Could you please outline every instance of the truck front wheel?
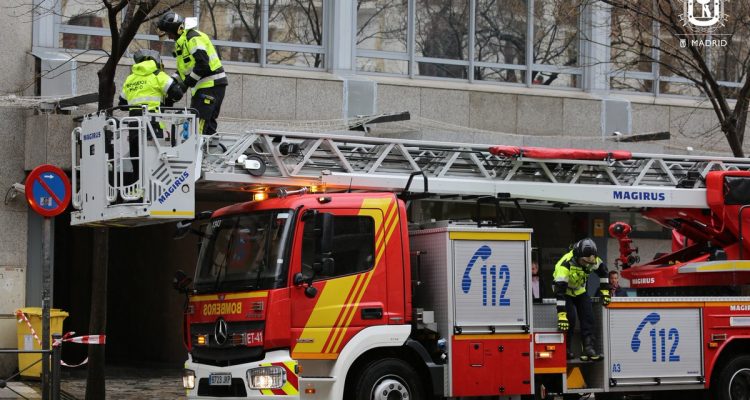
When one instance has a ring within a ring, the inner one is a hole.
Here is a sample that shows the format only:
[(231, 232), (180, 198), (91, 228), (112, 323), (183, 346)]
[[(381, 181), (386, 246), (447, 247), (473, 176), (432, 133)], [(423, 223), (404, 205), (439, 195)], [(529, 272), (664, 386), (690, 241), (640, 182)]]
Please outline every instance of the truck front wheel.
[(388, 358), (374, 361), (366, 366), (354, 383), (355, 400), (421, 400), (425, 399), (419, 377), (411, 366), (402, 360), (394, 358)]
[(734, 358), (722, 369), (718, 378), (711, 386), (714, 394), (712, 398), (718, 400), (739, 400), (750, 399), (750, 356), (746, 355), (742, 355)]

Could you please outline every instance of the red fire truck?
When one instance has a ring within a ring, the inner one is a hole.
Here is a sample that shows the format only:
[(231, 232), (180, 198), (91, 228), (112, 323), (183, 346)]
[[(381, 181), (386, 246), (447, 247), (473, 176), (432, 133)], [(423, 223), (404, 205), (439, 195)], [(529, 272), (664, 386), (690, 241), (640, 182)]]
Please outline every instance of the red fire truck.
[[(185, 379), (198, 381), (188, 395), (235, 396), (292, 395), (283, 389), (293, 387), (303, 399), (465, 398), (491, 396), (504, 398), (570, 396), (593, 393), (600, 399), (627, 393), (651, 393), (653, 397), (687, 396), (711, 390), (713, 399), (744, 399), (750, 391), (750, 298), (728, 295), (749, 281), (743, 211), (749, 202), (750, 160), (608, 152), (525, 149), (326, 134), (261, 131), (196, 138), (190, 116), (178, 112), (138, 116), (141, 156), (130, 158), (117, 142), (132, 125), (97, 116), (86, 117), (74, 136), (74, 224), (136, 225), (180, 220), (194, 216), (192, 198), (196, 190), (242, 190), (253, 193), (256, 200), (216, 210), (207, 221), (199, 263), (186, 314), (191, 352)], [(555, 303), (533, 304), (530, 287), (531, 229), (505, 226), (495, 217), (492, 225), (439, 222), (410, 226), (406, 211), (414, 190), (418, 197), (447, 196), (527, 207), (613, 210), (636, 210), (674, 231), (673, 251), (639, 267), (636, 263), (624, 223), (612, 228), (621, 243), (620, 260), (632, 284), (655, 296), (617, 298), (607, 307), (596, 306), (599, 345), (604, 361), (584, 362), (565, 360), (565, 335), (556, 330)], [(127, 186), (125, 161), (138, 164), (139, 177)], [(160, 119), (169, 135), (154, 136), (151, 118)], [(108, 136), (115, 142), (111, 157), (106, 150)], [(91, 171), (97, 160), (111, 166)], [(264, 201), (274, 188), (282, 189)]]

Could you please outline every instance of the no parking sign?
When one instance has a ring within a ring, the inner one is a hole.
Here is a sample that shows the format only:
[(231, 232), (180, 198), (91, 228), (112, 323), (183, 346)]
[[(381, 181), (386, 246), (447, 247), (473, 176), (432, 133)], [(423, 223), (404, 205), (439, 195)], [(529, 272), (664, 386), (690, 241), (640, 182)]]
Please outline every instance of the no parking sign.
[(52, 165), (40, 165), (34, 169), (26, 179), (25, 188), (25, 192), (27, 200), (32, 209), (44, 217), (52, 217), (60, 214), (66, 209), (70, 201), (71, 195), (71, 189), (69, 179), (62, 169)]

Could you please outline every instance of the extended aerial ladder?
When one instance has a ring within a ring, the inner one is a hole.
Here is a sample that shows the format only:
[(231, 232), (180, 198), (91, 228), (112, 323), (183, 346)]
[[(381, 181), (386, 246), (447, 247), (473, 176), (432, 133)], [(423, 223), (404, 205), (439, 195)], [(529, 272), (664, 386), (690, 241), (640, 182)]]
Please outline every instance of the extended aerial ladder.
[[(258, 193), (281, 187), (291, 189), (305, 187), (320, 191), (366, 190), (371, 191), (402, 191), (414, 173), (410, 190), (438, 196), (479, 197), (486, 196), (518, 200), (535, 207), (603, 206), (607, 208), (640, 209), (652, 207), (687, 208), (707, 208), (704, 177), (711, 171), (722, 170), (750, 171), (750, 159), (619, 152), (606, 153), (599, 159), (541, 158), (523, 155), (506, 156), (505, 148), (488, 145), (394, 139), (330, 133), (314, 133), (259, 130), (199, 137), (195, 132), (195, 118), (190, 114), (166, 112), (156, 114), (147, 112), (143, 116), (118, 118), (94, 114), (86, 116), (72, 135), (74, 211), (71, 224), (123, 225), (134, 226), (193, 218), (195, 191), (212, 189)], [(125, 133), (136, 131), (143, 149), (138, 156), (131, 156), (126, 148)], [(140, 177), (128, 185), (123, 181), (128, 162), (139, 164)], [(160, 121), (167, 133), (164, 138), (157, 138), (151, 121)], [(107, 153), (107, 145), (115, 154)]]
[[(235, 191), (267, 195), (302, 188), (315, 192), (360, 191), (421, 192), (422, 196), (456, 199), (490, 199), (496, 202), (512, 202), (526, 208), (579, 210), (635, 210), (678, 232), (692, 234), (699, 230), (707, 246), (721, 244), (736, 261), (716, 264), (722, 257), (682, 265), (675, 259), (665, 259), (652, 270), (644, 270), (641, 281), (633, 270), (628, 273), (635, 283), (689, 286), (701, 280), (695, 272), (732, 272), (728, 285), (750, 280), (750, 264), (742, 256), (742, 247), (750, 248), (750, 234), (743, 236), (742, 219), (733, 206), (711, 203), (707, 182), (712, 175), (715, 188), (722, 185), (718, 170), (750, 179), (750, 159), (742, 158), (588, 151), (528, 148), (384, 138), (337, 132), (312, 133), (262, 129), (202, 136), (196, 134), (194, 116), (179, 109), (167, 109), (161, 112), (118, 118), (95, 114), (84, 117), (81, 126), (72, 133), (73, 225), (135, 226), (191, 219), (195, 217), (195, 196), (200, 191)], [(138, 156), (128, 147), (127, 135), (137, 134)], [(692, 274), (690, 280), (674, 280), (680, 271)], [(721, 285), (724, 279), (713, 273), (710, 284)], [(700, 246), (693, 246), (694, 255), (706, 253)], [(654, 270), (661, 274), (658, 282)]]

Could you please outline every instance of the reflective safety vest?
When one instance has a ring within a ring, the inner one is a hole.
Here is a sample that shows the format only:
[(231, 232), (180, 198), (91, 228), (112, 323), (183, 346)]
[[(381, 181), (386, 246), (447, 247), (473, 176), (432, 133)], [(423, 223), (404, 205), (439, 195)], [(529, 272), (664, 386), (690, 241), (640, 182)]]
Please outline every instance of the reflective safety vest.
[[(194, 29), (184, 30), (176, 41), (174, 55), (176, 59), (177, 71), (183, 81), (192, 87), (192, 96), (199, 89), (212, 87), (222, 85), (226, 85), (227, 81), (225, 72), (218, 54), (209, 37), (204, 33)], [(203, 51), (208, 58), (208, 66), (200, 65), (196, 68), (196, 52)], [(201, 69), (201, 73), (197, 73), (196, 69)], [(194, 85), (189, 84), (192, 81), (196, 81)]]
[(122, 90), (121, 97), (127, 101), (128, 105), (135, 106), (147, 105), (149, 111), (155, 111), (163, 102), (166, 97), (169, 87), (173, 84), (174, 80), (164, 72), (159, 69), (154, 60), (147, 60), (133, 65), (131, 74), (127, 77), (123, 85)]
[(590, 274), (599, 268), (599, 266), (602, 262), (601, 258), (597, 257), (595, 263), (590, 265), (579, 266), (573, 255), (573, 250), (562, 256), (555, 266), (553, 277), (555, 282), (567, 282), (568, 287), (565, 294), (573, 297), (578, 296), (586, 292), (587, 281)]

